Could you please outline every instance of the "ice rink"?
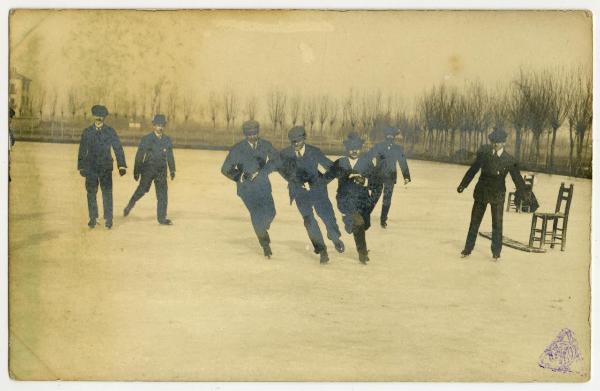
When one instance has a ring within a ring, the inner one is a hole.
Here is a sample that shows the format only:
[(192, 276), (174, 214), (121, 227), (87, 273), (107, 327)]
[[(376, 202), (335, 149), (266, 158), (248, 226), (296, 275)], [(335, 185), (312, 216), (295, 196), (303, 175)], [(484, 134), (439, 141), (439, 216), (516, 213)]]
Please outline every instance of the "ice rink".
[[(367, 234), (371, 263), (360, 265), (352, 237), (344, 233), (346, 252), (339, 255), (328, 241), (331, 263), (322, 267), (313, 251), (295, 204), (290, 206), (286, 184), (278, 173), (271, 176), (277, 215), (270, 231), (274, 257), (266, 261), (257, 242), (248, 215), (231, 182), (219, 173), (226, 152), (176, 149), (177, 178), (169, 183), (169, 215), (174, 226), (158, 226), (154, 188), (141, 200), (127, 219), (121, 213), (137, 184), (132, 177), (135, 148), (125, 148), (129, 171), (124, 178), (113, 172), (115, 219), (113, 229), (89, 229), (84, 179), (77, 172), (77, 145), (17, 143), (12, 154), (12, 180), (9, 193), (10, 371), (18, 379), (323, 380), (442, 380), (584, 381), (589, 376), (589, 288), (591, 180), (537, 174), (534, 190), (543, 211), (553, 211), (560, 182), (575, 184), (566, 252), (556, 248), (543, 254), (526, 253), (504, 247), (500, 263), (491, 262), (490, 240), (479, 237), (474, 253), (467, 259), (460, 258), (468, 226), (475, 182), (460, 196), (455, 189), (468, 167), (408, 160), (413, 183), (396, 186), (387, 230), (378, 227), (380, 204), (372, 216), (373, 225)], [(563, 328), (570, 328), (577, 337), (584, 359), (571, 374), (556, 373), (538, 366), (539, 356)], [(528, 241), (531, 214), (504, 213), (504, 235), (524, 242)], [(491, 231), (489, 208), (480, 229)], [(335, 206), (335, 181), (328, 189)], [(507, 190), (515, 188), (507, 178)]]

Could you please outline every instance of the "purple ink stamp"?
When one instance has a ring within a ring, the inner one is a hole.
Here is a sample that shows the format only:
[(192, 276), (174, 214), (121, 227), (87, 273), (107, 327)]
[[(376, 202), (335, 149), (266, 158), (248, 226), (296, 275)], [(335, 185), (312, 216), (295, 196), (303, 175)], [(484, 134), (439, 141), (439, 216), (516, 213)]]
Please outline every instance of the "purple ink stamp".
[(582, 360), (582, 356), (577, 341), (573, 332), (567, 328), (563, 328), (549, 346), (544, 351), (541, 355), (538, 363), (540, 367), (548, 369), (557, 372), (566, 373), (571, 372), (571, 365), (576, 361)]

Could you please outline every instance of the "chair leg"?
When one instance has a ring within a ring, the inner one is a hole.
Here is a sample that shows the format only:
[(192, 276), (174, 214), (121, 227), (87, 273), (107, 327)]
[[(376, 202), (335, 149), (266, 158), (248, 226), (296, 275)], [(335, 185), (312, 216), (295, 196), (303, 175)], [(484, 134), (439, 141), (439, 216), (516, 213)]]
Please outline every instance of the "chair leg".
[[(558, 219), (556, 218), (553, 219), (552, 235), (551, 239), (550, 248), (552, 248), (553, 249), (556, 242), (556, 235), (557, 233)], [(562, 243), (562, 238), (561, 241)]]
[(561, 235), (561, 251), (564, 251), (566, 247), (567, 229), (567, 222), (565, 221), (564, 220)]
[(529, 247), (533, 247), (534, 239), (535, 235), (535, 231), (537, 222), (537, 216), (534, 215), (532, 216), (530, 234), (529, 243)]
[(542, 218), (542, 232), (540, 248), (542, 248), (544, 245), (545, 247), (546, 239), (547, 224), (547, 220), (546, 218)]

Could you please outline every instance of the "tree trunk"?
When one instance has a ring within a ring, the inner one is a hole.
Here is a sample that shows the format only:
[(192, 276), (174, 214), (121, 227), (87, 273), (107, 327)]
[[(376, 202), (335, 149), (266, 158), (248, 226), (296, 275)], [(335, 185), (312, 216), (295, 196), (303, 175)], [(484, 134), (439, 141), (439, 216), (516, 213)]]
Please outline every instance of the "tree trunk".
[(521, 128), (515, 127), (515, 156), (520, 162), (521, 158), (521, 152), (522, 134), (522, 130)]
[(549, 167), (552, 172), (554, 169), (554, 156), (555, 148), (556, 136), (558, 128), (553, 128), (552, 131), (552, 136), (551, 143)]

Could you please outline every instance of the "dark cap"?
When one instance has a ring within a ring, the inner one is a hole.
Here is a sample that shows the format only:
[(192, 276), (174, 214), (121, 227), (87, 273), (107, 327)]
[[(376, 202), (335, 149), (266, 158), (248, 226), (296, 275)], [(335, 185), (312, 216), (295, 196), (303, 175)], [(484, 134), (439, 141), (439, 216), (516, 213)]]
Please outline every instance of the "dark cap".
[(254, 120), (247, 120), (249, 121), (245, 121), (242, 125), (242, 130), (244, 135), (246, 136), (251, 135), (258, 134), (259, 130), (259, 122), (258, 122)]
[(488, 135), (488, 139), (493, 143), (501, 143), (506, 142), (507, 137), (507, 133), (503, 130), (499, 129), (497, 129)]
[(292, 142), (302, 140), (306, 138), (306, 132), (304, 127), (302, 126), (294, 126), (289, 130), (288, 135), (288, 139)]
[(9, 118), (13, 118), (14, 117), (16, 113), (14, 109), (13, 108), (9, 108)]
[(387, 125), (387, 126), (384, 127), (383, 130), (385, 136), (389, 135), (393, 135), (395, 136), (399, 134), (399, 129), (396, 127)]
[(156, 114), (153, 119), (152, 123), (155, 125), (162, 125), (162, 126), (166, 125), (167, 121), (165, 115), (161, 114)]
[(98, 117), (105, 117), (108, 115), (108, 111), (106, 107), (101, 105), (94, 105), (91, 109), (92, 115)]
[(353, 150), (357, 150), (361, 149), (364, 143), (364, 142), (357, 133), (350, 133), (344, 142), (343, 142), (345, 147), (347, 151)]

